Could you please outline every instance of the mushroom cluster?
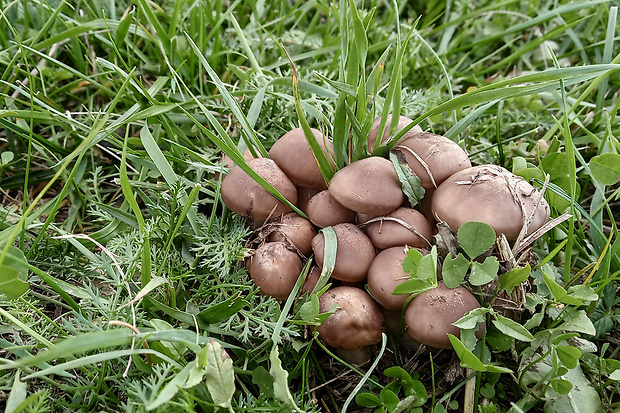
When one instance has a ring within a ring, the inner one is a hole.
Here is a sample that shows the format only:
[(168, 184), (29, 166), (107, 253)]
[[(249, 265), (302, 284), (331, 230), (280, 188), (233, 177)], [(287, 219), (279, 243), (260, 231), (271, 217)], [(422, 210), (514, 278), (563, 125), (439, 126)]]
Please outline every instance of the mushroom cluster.
[[(378, 156), (370, 156), (350, 163), (337, 171), (328, 183), (324, 180), (302, 129), (294, 129), (282, 136), (270, 149), (268, 158), (249, 159), (246, 163), (262, 178), (273, 186), (290, 202), (306, 214), (308, 219), (291, 211), (291, 207), (273, 196), (238, 166), (233, 166), (222, 182), (222, 199), (231, 210), (245, 217), (258, 227), (257, 246), (246, 263), (250, 276), (263, 294), (283, 301), (290, 295), (308, 258), (314, 260), (301, 292), (312, 292), (324, 265), (325, 237), (319, 228), (332, 227), (337, 239), (336, 258), (330, 281), (333, 287), (319, 298), (321, 312), (334, 311), (317, 329), (320, 339), (333, 348), (348, 350), (377, 343), (385, 326), (385, 313), (402, 310), (406, 302), (405, 329), (416, 340), (433, 348), (449, 348), (448, 334), (459, 335), (459, 330), (451, 324), (479, 305), (477, 299), (464, 287), (450, 289), (440, 282), (438, 287), (409, 300), (407, 296), (393, 294), (395, 287), (410, 279), (402, 265), (409, 249), (416, 248), (424, 255), (432, 245), (435, 223), (444, 221), (454, 233), (464, 222), (475, 221), (487, 223), (510, 241), (516, 240), (520, 232), (532, 233), (549, 219), (550, 209), (543, 197), (526, 181), (495, 165), (472, 166), (466, 153), (460, 146), (444, 136), (423, 132), (417, 126), (407, 132), (393, 147), (425, 189), (425, 195), (416, 210), (409, 204), (392, 161)], [(313, 133), (328, 160), (333, 160), (333, 148), (330, 140), (319, 131), (312, 129)], [(368, 138), (368, 153), (372, 152), (377, 139), (379, 123), (377, 119)], [(412, 122), (402, 116), (397, 124), (400, 129)], [(381, 142), (390, 139), (386, 131)]]

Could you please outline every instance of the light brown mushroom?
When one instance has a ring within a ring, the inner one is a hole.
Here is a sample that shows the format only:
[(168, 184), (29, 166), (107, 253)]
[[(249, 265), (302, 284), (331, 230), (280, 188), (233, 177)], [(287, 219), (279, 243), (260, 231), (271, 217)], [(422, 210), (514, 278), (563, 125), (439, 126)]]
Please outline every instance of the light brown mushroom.
[[(357, 282), (366, 279), (369, 267), (376, 254), (375, 249), (369, 238), (359, 229), (354, 224), (344, 223), (333, 226), (337, 241), (337, 247), (335, 265), (334, 269), (332, 273), (332, 277), (339, 280), (349, 282)], [(325, 239), (323, 234), (319, 233), (313, 240), (312, 244), (317, 264), (322, 268), (324, 263), (324, 257)]]
[(497, 165), (482, 165), (458, 172), (443, 182), (433, 195), (432, 204), (432, 210), (435, 217), (439, 222), (445, 221), (452, 231), (456, 233), (462, 224), (470, 221), (483, 222), (493, 227), (498, 237), (503, 233), (509, 241), (515, 241), (526, 220), (536, 208), (532, 221), (528, 225), (526, 234), (530, 234), (542, 226), (549, 219), (550, 209), (548, 204), (537, 190), (522, 178)]
[(323, 190), (311, 198), (307, 205), (307, 213), (308, 217), (313, 224), (321, 228), (332, 226), (341, 223), (352, 223), (355, 219), (355, 212), (343, 206), (335, 200), (328, 190)]
[(403, 245), (424, 248), (429, 246), (432, 238), (432, 230), (431, 226), (424, 216), (417, 210), (405, 207), (400, 207), (383, 217), (378, 217), (371, 223), (366, 226), (366, 233), (375, 247), (383, 249)]
[[(273, 196), (237, 165), (231, 169), (222, 182), (221, 193), (222, 199), (229, 208), (240, 215), (249, 216), (255, 219), (264, 219), (270, 216), (275, 217), (292, 210), (290, 207)], [(270, 158), (257, 158), (247, 161), (248, 165), (260, 176), (273, 186), (287, 199), (294, 205), (297, 200), (297, 191), (294, 185), (282, 170)]]
[(354, 287), (342, 286), (331, 289), (321, 296), (319, 300), (321, 313), (329, 312), (337, 304), (337, 310), (317, 328), (320, 338), (332, 347), (348, 350), (377, 343), (381, 340), (382, 333), (384, 329), (384, 316), (378, 304), (364, 291)]
[(404, 271), (402, 265), (404, 260), (407, 255), (407, 249), (403, 246), (399, 246), (386, 249), (380, 252), (375, 258), (371, 264), (368, 273), (368, 288), (374, 298), (385, 308), (389, 310), (396, 311), (401, 310), (409, 295), (393, 295), (395, 287), (410, 279), (409, 275)]
[(286, 243), (281, 242), (270, 242), (262, 245), (256, 249), (249, 262), (249, 273), (253, 281), (260, 289), (260, 293), (281, 300), (285, 300), (292, 291), (302, 269), (302, 263), (297, 253), (288, 248)]
[[(326, 189), (327, 186), (321, 174), (315, 157), (306, 139), (302, 128), (296, 128), (288, 132), (275, 142), (269, 152), (269, 155), (295, 184), (302, 187), (313, 189)], [(325, 139), (320, 131), (316, 129), (312, 129), (312, 133), (316, 138), (319, 145), (330, 160), (333, 156), (333, 150), (331, 141)]]
[(280, 216), (270, 225), (268, 230), (271, 231), (267, 239), (271, 242), (277, 241), (286, 242), (290, 242), (296, 246), (304, 256), (308, 257), (312, 252), (312, 240), (317, 233), (316, 230), (310, 221), (300, 216), (294, 212), (290, 212)]
[(425, 132), (419, 133), (412, 133), (408, 132), (395, 148), (400, 150), (405, 156), (409, 166), (415, 174), (419, 177), (424, 188), (435, 188), (451, 175), (461, 170), (471, 167), (471, 163), (465, 151), (457, 144), (451, 140), (443, 136)]
[[(452, 325), (470, 311), (480, 307), (478, 301), (466, 288), (462, 287), (451, 289), (440, 281), (437, 288), (423, 293), (414, 298), (409, 304), (405, 312), (405, 328), (412, 338), (430, 347), (437, 348), (451, 348), (448, 333), (460, 338), (460, 329)], [(484, 324), (480, 323), (478, 328), (480, 334), (484, 329)]]
[(329, 192), (338, 202), (347, 208), (357, 212), (376, 215), (385, 215), (398, 207), (404, 202), (404, 197), (398, 177), (391, 161), (380, 157), (369, 157), (352, 163), (338, 171), (333, 177), (329, 186)]

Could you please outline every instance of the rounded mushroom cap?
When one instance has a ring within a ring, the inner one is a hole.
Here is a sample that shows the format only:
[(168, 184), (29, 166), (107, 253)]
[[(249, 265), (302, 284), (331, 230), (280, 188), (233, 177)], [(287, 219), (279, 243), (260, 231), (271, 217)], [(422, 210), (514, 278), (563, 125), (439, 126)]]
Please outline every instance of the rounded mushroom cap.
[(427, 220), (421, 213), (414, 209), (405, 207), (400, 207), (375, 222), (373, 222), (366, 227), (366, 233), (376, 247), (382, 249), (405, 245), (423, 248), (428, 246), (432, 236), (432, 229), (430, 224)]
[[(306, 188), (317, 189), (326, 189), (327, 186), (319, 170), (318, 164), (306, 139), (302, 127), (291, 130), (277, 140), (269, 151), (269, 155), (295, 184)], [(312, 129), (312, 132), (316, 138), (321, 148), (327, 155), (330, 160), (333, 150), (331, 142), (326, 139), (324, 140), (322, 133), (316, 129)]]
[(307, 214), (307, 206), (311, 198), (322, 190), (306, 188), (297, 186), (296, 187), (298, 195), (297, 207), (302, 211)]
[[(412, 338), (430, 347), (439, 348), (451, 348), (448, 333), (460, 338), (460, 329), (452, 325), (470, 311), (480, 307), (476, 298), (465, 287), (458, 287), (452, 290), (446, 286), (440, 281), (437, 288), (418, 295), (409, 304), (405, 312), (405, 328)], [(479, 323), (479, 331), (484, 331), (484, 323)]]
[(302, 269), (302, 262), (298, 255), (294, 252), (288, 249), (286, 244), (282, 242), (266, 243), (257, 248), (253, 255), (250, 259), (249, 270), (250, 275), (255, 284), (260, 287), (260, 293), (281, 300), (285, 300), (292, 291)]
[[(364, 280), (367, 276), (368, 270), (372, 261), (376, 255), (374, 246), (368, 237), (354, 225), (349, 223), (344, 223), (333, 226), (337, 240), (337, 246), (335, 266), (331, 277), (346, 282), (356, 282)], [(317, 264), (322, 268), (324, 263), (324, 257), (325, 241), (323, 233), (320, 233), (313, 238), (312, 244)]]
[(338, 171), (333, 177), (329, 186), (329, 192), (338, 202), (347, 208), (357, 212), (376, 215), (385, 215), (398, 207), (404, 202), (404, 197), (398, 177), (391, 161), (380, 157), (369, 157), (352, 163)]
[[(240, 168), (237, 164), (231, 170), (222, 181), (221, 192), (222, 200), (233, 211), (244, 216), (250, 216), (255, 219), (264, 219), (270, 216), (274, 217), (290, 211), (290, 207), (277, 199)], [(270, 158), (256, 158), (248, 161), (248, 165), (260, 176), (273, 186), (287, 199), (294, 205), (297, 201), (297, 191), (294, 185), (282, 170)]]
[[(380, 126), (381, 121), (381, 117), (377, 117), (373, 122), (369, 133), (368, 140), (368, 152), (371, 153), (375, 145), (378, 134), (378, 130)], [(392, 114), (388, 115), (386, 125), (383, 134), (381, 142), (382, 143), (386, 142), (390, 135), (390, 126), (392, 118)], [(406, 126), (413, 122), (410, 118), (403, 116), (399, 116), (399, 120), (396, 129), (396, 131), (403, 129)], [(419, 133), (423, 131), (419, 125), (417, 125), (410, 129), (409, 133)]]
[(317, 226), (323, 228), (329, 226), (333, 226), (340, 223), (352, 223), (355, 219), (355, 212), (343, 206), (335, 200), (328, 190), (323, 190), (312, 197), (307, 205), (307, 215), (311, 222)]
[(378, 304), (364, 291), (354, 287), (342, 286), (331, 289), (321, 296), (319, 300), (321, 313), (330, 311), (335, 303), (339, 308), (317, 328), (320, 338), (326, 342), (329, 346), (347, 350), (351, 350), (363, 346), (374, 344), (380, 341), (384, 326), (384, 316)]
[(310, 221), (293, 212), (281, 215), (273, 224), (273, 230), (266, 239), (271, 242), (279, 241), (284, 242), (289, 241), (297, 247), (303, 255), (308, 256), (312, 253), (312, 240), (317, 233), (316, 230)]
[(396, 311), (401, 310), (409, 295), (393, 295), (394, 288), (409, 279), (409, 275), (403, 270), (402, 265), (403, 261), (407, 255), (406, 249), (402, 246), (398, 246), (381, 251), (372, 262), (368, 272), (368, 287), (372, 295), (382, 306), (388, 310)]
[(509, 241), (515, 241), (526, 219), (539, 203), (532, 221), (528, 226), (527, 235), (540, 228), (550, 217), (550, 209), (548, 204), (537, 190), (522, 178), (497, 165), (481, 165), (458, 172), (443, 182), (433, 195), (432, 204), (433, 214), (438, 221), (445, 221), (453, 232), (457, 232), (461, 225), (470, 221), (483, 222), (493, 227), (498, 237), (502, 232)]
[(419, 133), (407, 133), (396, 147), (404, 153), (409, 166), (415, 174), (419, 177), (424, 188), (434, 188), (438, 186), (446, 179), (453, 174), (461, 170), (471, 167), (471, 163), (466, 153), (458, 144), (443, 136), (425, 132)]

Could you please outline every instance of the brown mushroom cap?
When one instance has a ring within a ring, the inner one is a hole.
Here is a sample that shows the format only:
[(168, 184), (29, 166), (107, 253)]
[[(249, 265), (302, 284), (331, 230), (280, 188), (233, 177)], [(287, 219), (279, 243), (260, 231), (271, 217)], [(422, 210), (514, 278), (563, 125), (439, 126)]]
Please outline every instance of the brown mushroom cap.
[(425, 132), (419, 133), (407, 133), (396, 147), (404, 153), (408, 164), (414, 173), (419, 177), (424, 188), (433, 188), (438, 186), (446, 179), (453, 174), (461, 170), (471, 167), (471, 163), (465, 151), (457, 144), (451, 140), (443, 136)]
[(528, 226), (528, 235), (540, 228), (550, 217), (550, 207), (537, 190), (522, 178), (497, 165), (482, 165), (461, 171), (453, 175), (440, 185), (433, 196), (432, 203), (433, 214), (439, 222), (445, 221), (453, 232), (457, 232), (461, 225), (470, 221), (483, 222), (493, 227), (498, 237), (502, 232), (509, 241), (515, 241), (525, 222), (524, 217), (528, 217), (540, 199), (540, 203), (532, 221)]
[(413, 208), (400, 207), (390, 213), (376, 222), (373, 222), (366, 227), (366, 233), (375, 247), (383, 249), (404, 245), (423, 248), (428, 247), (432, 236), (432, 230), (431, 226), (425, 217), (419, 212)]
[[(368, 140), (368, 152), (371, 153), (375, 145), (381, 121), (381, 117), (379, 117), (374, 120), (369, 133)], [(386, 124), (381, 142), (382, 143), (386, 142), (390, 135), (390, 126), (392, 118), (392, 114), (388, 115)], [(396, 128), (396, 132), (402, 129), (406, 126), (413, 122), (410, 118), (403, 116), (399, 116), (399, 120)], [(419, 125), (417, 125), (410, 129), (409, 133), (419, 133), (423, 131)]]
[[(295, 184), (306, 188), (317, 189), (326, 189), (327, 186), (321, 174), (315, 157), (310, 148), (306, 139), (302, 128), (295, 128), (288, 132), (275, 142), (269, 152), (270, 158), (274, 160), (278, 165)], [(324, 138), (321, 132), (316, 129), (311, 129), (318, 142), (320, 147), (327, 155), (329, 160), (332, 157), (333, 149), (331, 142)]]
[(404, 246), (398, 246), (381, 251), (372, 262), (368, 272), (368, 287), (373, 297), (386, 309), (395, 311), (401, 310), (409, 295), (393, 295), (394, 288), (409, 279), (409, 275), (403, 270), (402, 265), (403, 261), (408, 254)]
[(306, 278), (304, 285), (302, 286), (301, 293), (311, 293), (317, 284), (320, 278), (321, 273), (321, 269), (317, 266), (313, 266), (310, 270)]
[(273, 224), (273, 230), (267, 238), (269, 242), (279, 241), (284, 242), (289, 241), (293, 243), (305, 256), (309, 256), (312, 252), (312, 240), (317, 233), (316, 230), (310, 221), (293, 212), (281, 215)]
[(297, 186), (296, 187), (298, 195), (297, 207), (302, 211), (307, 214), (307, 207), (308, 203), (312, 197), (322, 190), (306, 188)]
[[(291, 208), (270, 194), (236, 164), (222, 181), (221, 193), (222, 199), (229, 208), (240, 215), (249, 216), (255, 219), (264, 219), (270, 216), (274, 217), (290, 211)], [(257, 158), (247, 161), (248, 165), (260, 176), (273, 186), (287, 199), (294, 205), (297, 201), (297, 192), (295, 186), (281, 169), (270, 158)]]
[(330, 311), (335, 304), (339, 307), (332, 315), (317, 328), (320, 338), (326, 342), (329, 346), (347, 350), (351, 350), (363, 346), (374, 344), (380, 341), (384, 326), (384, 316), (378, 304), (364, 291), (354, 287), (342, 286), (331, 289), (321, 296), (319, 300), (321, 313)]
[(380, 157), (369, 157), (352, 163), (338, 171), (333, 177), (329, 186), (329, 192), (340, 204), (353, 211), (367, 214), (384, 215), (399, 207), (404, 202), (404, 197), (398, 177), (391, 161)]
[[(440, 281), (437, 288), (418, 295), (409, 304), (405, 312), (405, 325), (408, 333), (416, 340), (430, 347), (439, 348), (451, 348), (448, 333), (460, 338), (460, 329), (452, 325), (470, 311), (480, 307), (475, 297), (464, 286), (451, 289)], [(480, 323), (478, 329), (484, 331), (484, 324)]]
[(335, 225), (341, 223), (352, 223), (355, 219), (355, 212), (343, 206), (335, 200), (328, 190), (323, 190), (311, 198), (307, 205), (307, 215), (311, 222), (317, 226), (322, 228)]
[(256, 285), (260, 287), (260, 293), (281, 300), (286, 299), (292, 291), (302, 269), (302, 263), (297, 253), (288, 249), (286, 244), (282, 242), (269, 242), (258, 247), (250, 259), (249, 270), (250, 275)]
[[(367, 276), (368, 269), (376, 254), (375, 249), (369, 238), (353, 224), (345, 223), (333, 226), (337, 240), (337, 248), (335, 266), (332, 273), (332, 277), (339, 280), (349, 282), (356, 282), (364, 280)], [(320, 233), (313, 239), (312, 244), (317, 264), (322, 268), (324, 263), (324, 255), (325, 241), (323, 233)]]

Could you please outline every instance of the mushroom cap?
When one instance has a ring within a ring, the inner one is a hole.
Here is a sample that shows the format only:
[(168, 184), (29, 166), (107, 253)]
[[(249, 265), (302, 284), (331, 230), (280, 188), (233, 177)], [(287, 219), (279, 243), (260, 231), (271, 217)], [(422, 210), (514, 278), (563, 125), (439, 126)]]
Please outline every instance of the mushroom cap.
[(422, 213), (414, 209), (405, 207), (400, 207), (391, 212), (379, 221), (369, 224), (366, 228), (366, 233), (376, 247), (382, 249), (405, 245), (423, 248), (428, 246), (432, 236), (432, 229), (430, 224)]
[[(461, 286), (454, 289), (447, 288), (443, 282), (439, 282), (438, 287), (432, 290), (423, 293), (414, 298), (409, 304), (405, 312), (405, 328), (412, 338), (430, 347), (439, 348), (451, 348), (448, 333), (460, 338), (460, 329), (452, 324), (460, 319), (468, 312), (480, 307), (476, 298), (465, 288)], [(484, 323), (479, 323), (479, 331), (484, 331)]]
[(317, 266), (313, 266), (310, 270), (306, 278), (304, 285), (302, 286), (301, 293), (311, 293), (317, 284), (320, 278), (321, 273), (321, 269)]
[(353, 162), (335, 173), (329, 184), (329, 193), (343, 206), (356, 212), (375, 215), (385, 215), (398, 207), (404, 202), (404, 197), (398, 177), (391, 161), (380, 157), (370, 157)]
[(351, 350), (363, 346), (374, 344), (381, 340), (385, 320), (379, 305), (364, 291), (355, 287), (341, 286), (329, 290), (319, 298), (320, 308), (321, 313), (330, 311), (335, 303), (338, 307), (335, 312), (317, 328), (320, 338), (326, 342), (329, 346), (347, 350)]
[[(221, 195), (224, 202), (232, 211), (244, 216), (250, 216), (255, 219), (264, 219), (270, 216), (274, 217), (290, 211), (291, 208), (270, 194), (236, 164), (223, 180), (221, 188)], [(273, 186), (287, 199), (294, 205), (297, 201), (297, 191), (294, 185), (282, 170), (270, 158), (256, 158), (247, 161), (248, 165), (260, 176)]]
[(404, 246), (398, 246), (386, 249), (380, 252), (375, 258), (371, 264), (368, 273), (368, 287), (375, 300), (388, 310), (396, 311), (401, 310), (409, 295), (393, 295), (394, 288), (409, 279), (409, 275), (403, 270), (402, 265), (403, 261), (408, 254)]
[(340, 223), (352, 223), (355, 219), (355, 212), (343, 206), (335, 200), (328, 190), (323, 190), (312, 197), (307, 205), (307, 213), (308, 217), (313, 224), (322, 228), (329, 226), (333, 226)]
[(471, 167), (471, 163), (466, 153), (458, 144), (443, 136), (426, 132), (419, 133), (407, 133), (396, 147), (404, 153), (409, 166), (415, 174), (419, 177), (424, 188), (434, 188), (438, 186), (446, 179), (453, 174), (461, 170)]
[(262, 245), (256, 249), (253, 255), (250, 259), (249, 270), (250, 275), (255, 284), (260, 287), (260, 293), (281, 300), (285, 300), (292, 291), (302, 269), (302, 263), (297, 253), (288, 249), (286, 244), (282, 242), (270, 242)]
[(435, 192), (432, 199), (432, 213), (439, 222), (445, 221), (453, 232), (457, 232), (461, 225), (470, 221), (483, 222), (493, 227), (498, 237), (503, 233), (509, 241), (515, 241), (526, 219), (535, 208), (536, 204), (540, 201), (532, 222), (528, 226), (528, 235), (542, 226), (549, 219), (550, 209), (548, 204), (537, 190), (522, 178), (497, 165), (481, 165), (458, 172), (443, 182)]
[[(369, 267), (376, 255), (374, 246), (368, 237), (359, 229), (354, 224), (344, 223), (333, 226), (337, 240), (337, 246), (335, 266), (331, 277), (346, 282), (357, 282), (366, 279)], [(324, 259), (325, 238), (324, 240), (324, 234), (320, 233), (313, 239), (312, 244), (315, 255), (315, 259), (318, 265), (323, 269)]]
[[(269, 155), (295, 184), (306, 188), (317, 189), (326, 189), (327, 186), (321, 174), (315, 157), (305, 137), (302, 127), (293, 129), (285, 134), (275, 142), (269, 152)], [(320, 131), (316, 129), (311, 129), (313, 134), (316, 138), (320, 147), (327, 155), (329, 160), (332, 157), (333, 149), (332, 143), (324, 137)]]
[[(368, 141), (368, 151), (370, 154), (373, 150), (378, 134), (378, 130), (380, 126), (381, 121), (381, 117), (377, 117), (374, 121), (369, 132)], [(381, 144), (387, 141), (390, 135), (390, 126), (392, 118), (391, 113), (387, 118), (386, 125), (382, 137)], [(403, 116), (399, 116), (398, 125), (397, 123), (396, 132), (402, 129), (406, 126), (413, 122), (410, 118)], [(423, 131), (419, 125), (416, 125), (408, 132), (413, 133), (418, 133)]]
[(317, 232), (311, 222), (294, 212), (290, 212), (280, 216), (274, 224), (274, 229), (269, 235), (267, 239), (271, 242), (279, 241), (284, 242), (291, 241), (305, 256), (309, 256), (312, 252), (312, 239), (316, 236)]
[(322, 190), (306, 188), (297, 186), (296, 187), (298, 195), (297, 207), (302, 211), (307, 214), (307, 207), (308, 203), (312, 197)]

